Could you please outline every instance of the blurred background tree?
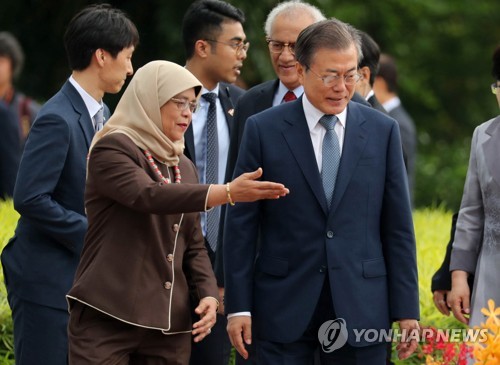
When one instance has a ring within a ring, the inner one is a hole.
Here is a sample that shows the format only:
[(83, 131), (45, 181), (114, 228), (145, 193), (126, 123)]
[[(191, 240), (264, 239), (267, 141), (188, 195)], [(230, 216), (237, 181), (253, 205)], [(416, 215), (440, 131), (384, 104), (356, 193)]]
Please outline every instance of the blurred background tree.
[[(492, 81), (490, 74), (492, 50), (500, 43), (500, 2), (496, 0), (385, 0), (381, 1), (359, 0), (310, 0), (311, 4), (318, 6), (329, 17), (334, 16), (367, 32), (378, 42), (383, 52), (393, 55), (398, 63), (400, 79), (400, 97), (416, 123), (419, 139), (415, 199), (416, 207), (443, 204), (454, 211), (459, 207), (467, 166), (470, 140), (474, 127), (498, 114), (498, 106), (489, 88)], [(26, 54), (26, 64), (18, 84), (19, 88), (43, 102), (58, 90), (69, 74), (63, 46), (64, 29), (71, 18), (79, 9), (93, 2), (82, 0), (65, 1), (43, 0), (0, 0), (0, 30), (9, 30), (20, 39)], [(184, 64), (184, 58), (180, 30), (183, 13), (192, 1), (142, 0), (107, 1), (126, 11), (137, 25), (141, 36), (141, 42), (132, 61), (136, 69), (152, 59), (165, 59)], [(245, 11), (247, 19), (245, 29), (251, 46), (241, 77), (241, 83), (249, 87), (274, 77), (264, 37), (263, 24), (268, 11), (277, 4), (277, 0), (230, 0), (229, 2)], [(105, 100), (112, 109), (116, 104), (120, 95), (107, 95)]]

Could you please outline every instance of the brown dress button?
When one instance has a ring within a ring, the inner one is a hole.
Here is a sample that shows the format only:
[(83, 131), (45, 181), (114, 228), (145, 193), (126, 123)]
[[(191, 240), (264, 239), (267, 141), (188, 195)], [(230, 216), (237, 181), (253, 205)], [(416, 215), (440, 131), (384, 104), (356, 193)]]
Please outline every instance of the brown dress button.
[(164, 283), (164, 287), (165, 289), (170, 290), (172, 286), (171, 282), (168, 281)]
[(172, 262), (174, 257), (173, 254), (169, 254), (166, 256), (167, 260), (167, 261)]
[(178, 232), (179, 228), (179, 225), (178, 224), (174, 224), (172, 227), (172, 229), (174, 232)]

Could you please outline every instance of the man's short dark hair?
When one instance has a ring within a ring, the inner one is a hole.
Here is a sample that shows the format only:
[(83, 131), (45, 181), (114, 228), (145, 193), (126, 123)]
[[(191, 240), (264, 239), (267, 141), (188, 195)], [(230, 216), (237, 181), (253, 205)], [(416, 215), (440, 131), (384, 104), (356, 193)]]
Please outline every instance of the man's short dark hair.
[(194, 47), (197, 40), (204, 39), (217, 39), (222, 29), (222, 23), (227, 22), (238, 22), (244, 25), (245, 19), (244, 13), (241, 10), (226, 2), (218, 0), (198, 0), (192, 4), (187, 10), (184, 16), (182, 24), (182, 34), (183, 42), (187, 59), (190, 59), (194, 54)]
[(132, 46), (136, 47), (139, 42), (139, 34), (137, 28), (124, 12), (107, 4), (97, 4), (88, 6), (75, 15), (68, 26), (64, 36), (64, 41), (69, 64), (71, 69), (80, 71), (85, 69), (89, 66), (93, 53), (100, 48), (110, 53), (114, 58), (124, 49)]
[(313, 24), (307, 27), (299, 34), (295, 48), (295, 55), (298, 62), (307, 68), (309, 67), (313, 57), (316, 52), (321, 49), (345, 50), (354, 45), (358, 55), (358, 62), (363, 57), (361, 47), (361, 41), (358, 32), (354, 27), (335, 18), (331, 18)]
[(398, 73), (396, 63), (392, 57), (386, 54), (381, 54), (379, 63), (379, 67), (378, 76), (384, 79), (388, 87), (388, 91), (392, 92), (397, 93), (398, 87)]
[(358, 64), (359, 68), (368, 67), (370, 71), (370, 76), (369, 83), (373, 88), (374, 81), (379, 69), (380, 49), (377, 43), (373, 39), (370, 35), (363, 31), (359, 31), (361, 39), (361, 45), (363, 57)]
[(498, 81), (500, 80), (500, 46), (498, 46), (494, 52), (493, 55), (493, 63), (492, 74), (494, 78)]
[(22, 48), (20, 44), (13, 34), (5, 31), (0, 33), (0, 56), (8, 58), (11, 62), (12, 72), (14, 78), (18, 77), (22, 70), (24, 63), (24, 53)]

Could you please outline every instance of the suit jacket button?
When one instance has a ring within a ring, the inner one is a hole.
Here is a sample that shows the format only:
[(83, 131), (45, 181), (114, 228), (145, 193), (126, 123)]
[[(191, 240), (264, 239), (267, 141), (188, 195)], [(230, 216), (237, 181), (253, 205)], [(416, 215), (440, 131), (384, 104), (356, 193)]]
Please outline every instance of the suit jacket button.
[(174, 224), (172, 227), (172, 229), (174, 232), (178, 232), (179, 228), (179, 225), (178, 224)]
[(328, 231), (327, 234), (327, 238), (333, 238), (334, 236), (334, 232), (332, 231)]
[(164, 283), (164, 287), (165, 289), (170, 290), (172, 286), (171, 282), (168, 281)]
[(168, 254), (166, 258), (168, 260), (166, 261), (172, 262), (174, 257), (173, 254)]
[(319, 270), (320, 273), (322, 273), (326, 272), (327, 267), (323, 265), (322, 265)]

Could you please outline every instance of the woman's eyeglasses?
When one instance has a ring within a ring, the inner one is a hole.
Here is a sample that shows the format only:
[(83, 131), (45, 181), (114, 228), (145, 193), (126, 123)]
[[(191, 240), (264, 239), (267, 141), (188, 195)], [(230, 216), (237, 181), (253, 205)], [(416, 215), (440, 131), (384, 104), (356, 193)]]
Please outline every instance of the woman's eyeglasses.
[(199, 105), (195, 102), (191, 102), (186, 99), (182, 99), (173, 98), (169, 99), (174, 102), (177, 106), (179, 110), (184, 111), (189, 108), (189, 110), (192, 112), (190, 113), (195, 113), (198, 106)]

